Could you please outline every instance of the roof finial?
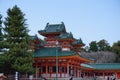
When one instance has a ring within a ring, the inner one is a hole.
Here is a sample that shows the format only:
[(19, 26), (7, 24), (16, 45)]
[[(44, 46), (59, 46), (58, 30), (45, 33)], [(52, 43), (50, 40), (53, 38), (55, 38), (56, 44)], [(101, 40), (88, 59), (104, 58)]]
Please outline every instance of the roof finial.
[(49, 24), (49, 22), (48, 22), (46, 26), (50, 25)]
[(73, 35), (72, 32), (70, 32), (70, 35), (73, 39)]
[(48, 26), (49, 24), (49, 22), (46, 24), (45, 31)]
[(61, 22), (64, 26), (64, 22), (62, 21)]
[(79, 40), (82, 44), (82, 39), (80, 38), (79, 39)]

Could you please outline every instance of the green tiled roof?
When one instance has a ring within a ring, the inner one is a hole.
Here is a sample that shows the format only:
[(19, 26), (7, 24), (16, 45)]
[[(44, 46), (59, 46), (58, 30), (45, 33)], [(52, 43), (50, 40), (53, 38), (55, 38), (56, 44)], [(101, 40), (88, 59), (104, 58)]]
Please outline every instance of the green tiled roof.
[(39, 42), (40, 43), (35, 45), (36, 47), (39, 46), (44, 46), (45, 42), (41, 39), (39, 39), (37, 35), (33, 36), (30, 36), (30, 39), (33, 40), (38, 40)]
[(74, 39), (76, 40), (72, 43), (73, 45), (80, 44), (86, 45), (82, 42), (81, 38), (79, 39)]
[(41, 48), (37, 50), (33, 53), (33, 57), (55, 57), (56, 55), (56, 51), (58, 54), (58, 56), (69, 56), (76, 55), (76, 53), (71, 51), (60, 51), (62, 50), (58, 47), (59, 48), (55, 48), (49, 47), (51, 48), (45, 47), (47, 48)]
[(82, 67), (95, 69), (96, 70), (115, 70), (120, 69), (120, 63), (103, 63), (99, 64), (81, 64)]
[(64, 33), (60, 34), (59, 38), (61, 39), (72, 38), (73, 38), (73, 36), (71, 32), (69, 33), (65, 32), (67, 33)]
[(81, 57), (89, 60), (94, 61), (96, 59), (93, 59), (93, 58), (82, 55), (79, 54)]
[(64, 32), (65, 30), (65, 26), (63, 22), (60, 24), (49, 24), (48, 22), (44, 30), (40, 30), (37, 32), (42, 33), (47, 33), (60, 32)]
[(36, 35), (34, 36), (30, 36), (30, 39), (33, 40), (34, 40), (38, 39), (38, 36)]

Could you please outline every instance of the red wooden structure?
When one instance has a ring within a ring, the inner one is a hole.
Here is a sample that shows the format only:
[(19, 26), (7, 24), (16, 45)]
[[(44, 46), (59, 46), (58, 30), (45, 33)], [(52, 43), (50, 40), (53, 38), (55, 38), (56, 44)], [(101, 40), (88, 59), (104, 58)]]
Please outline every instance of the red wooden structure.
[[(66, 80), (72, 76), (75, 78), (80, 78), (84, 76), (84, 77), (89, 76), (87, 77), (104, 76), (110, 76), (115, 75), (115, 77), (120, 78), (120, 67), (114, 67), (112, 63), (108, 66), (113, 66), (112, 68), (108, 69), (107, 70), (108, 64), (94, 65), (96, 64), (87, 64), (92, 62), (94, 61), (88, 58), (83, 57), (77, 53), (81, 52), (81, 47), (85, 45), (84, 44), (81, 39), (75, 39), (70, 31), (70, 33), (69, 33), (66, 31), (64, 23), (63, 22), (60, 24), (49, 24), (48, 22), (44, 30), (42, 30), (38, 31), (39, 34), (45, 37), (44, 40), (39, 39), (37, 36), (33, 36), (32, 39), (32, 47), (30, 47), (34, 49), (33, 57), (34, 55), (34, 60), (33, 67), (35, 67), (35, 75), (33, 75), (37, 78), (41, 77), (50, 78), (55, 78), (56, 76), (56, 61), (57, 59), (58, 67), (58, 78), (66, 78)], [(116, 66), (120, 66), (120, 64), (116, 64)], [(103, 69), (102, 70), (102, 67), (107, 67)], [(101, 68), (98, 68), (98, 66), (101, 67)], [(57, 42), (58, 44), (55, 43)]]

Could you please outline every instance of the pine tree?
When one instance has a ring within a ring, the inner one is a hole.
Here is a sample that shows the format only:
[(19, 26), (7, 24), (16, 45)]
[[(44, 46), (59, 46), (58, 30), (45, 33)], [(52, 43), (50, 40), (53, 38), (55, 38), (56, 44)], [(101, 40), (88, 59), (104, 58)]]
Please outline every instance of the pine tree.
[(0, 13), (0, 52), (2, 52), (3, 47), (3, 43), (4, 39), (2, 31), (2, 22), (1, 18), (2, 20), (2, 15)]
[(112, 45), (112, 51), (116, 53), (117, 55), (117, 57), (116, 62), (120, 62), (120, 40), (116, 42)]
[(3, 66), (2, 68), (3, 62), (2, 64), (3, 56), (2, 58), (3, 53), (2, 55), (3, 44), (3, 40), (5, 39), (3, 39), (2, 26), (2, 22), (1, 18), (2, 20), (2, 15), (0, 13), (0, 73), (3, 72)]
[(111, 48), (107, 40), (103, 39), (101, 40), (97, 43), (99, 51), (111, 51)]
[(4, 24), (5, 25), (4, 32), (5, 30), (6, 43), (5, 43), (7, 48), (9, 49), (6, 53), (6, 57), (8, 58), (7, 60), (7, 64), (9, 64), (10, 69), (14, 71), (12, 72), (18, 71), (20, 73), (24, 74), (28, 73), (29, 74), (33, 72), (32, 64), (33, 62), (32, 54), (29, 50), (29, 47), (30, 41), (28, 33), (29, 31), (26, 24), (26, 19), (24, 18), (25, 14), (23, 14), (23, 13), (20, 9), (20, 8), (15, 5), (12, 9), (9, 8), (7, 12), (7, 16), (8, 15), (5, 19)]
[(93, 41), (89, 44), (90, 48), (89, 50), (93, 52), (97, 52), (98, 50), (97, 42), (95, 41)]

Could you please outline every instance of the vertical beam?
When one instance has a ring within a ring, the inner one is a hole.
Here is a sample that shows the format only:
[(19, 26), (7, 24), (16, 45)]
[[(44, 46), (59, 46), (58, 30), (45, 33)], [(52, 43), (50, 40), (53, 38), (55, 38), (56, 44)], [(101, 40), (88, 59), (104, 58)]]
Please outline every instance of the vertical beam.
[(66, 68), (66, 64), (64, 67), (64, 76), (65, 78)]
[(41, 65), (40, 69), (40, 73), (41, 77), (43, 72), (42, 71), (43, 65)]
[(35, 66), (36, 66), (35, 73), (35, 77), (38, 78), (38, 63), (36, 61)]
[(81, 73), (82, 73), (80, 69), (79, 74), (80, 79), (81, 77)]
[(51, 77), (52, 74), (52, 66), (50, 66), (50, 79), (52, 76)]
[(74, 64), (74, 76), (76, 79), (76, 68)]
[(67, 74), (69, 78), (69, 69), (70, 71), (69, 66), (69, 62), (67, 62)]
[(103, 80), (105, 80), (105, 73), (103, 71)]
[(46, 79), (48, 76), (48, 61), (46, 59)]
[(78, 70), (76, 66), (76, 77), (78, 77)]
[(58, 53), (57, 49), (58, 45), (58, 41), (56, 41), (56, 80), (58, 80), (58, 61), (59, 63), (58, 57)]
[(60, 78), (62, 78), (62, 66), (60, 62), (59, 70), (60, 74)]
[(115, 73), (115, 76), (116, 80), (118, 80), (118, 76), (116, 71)]

